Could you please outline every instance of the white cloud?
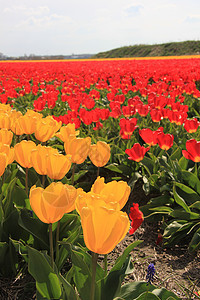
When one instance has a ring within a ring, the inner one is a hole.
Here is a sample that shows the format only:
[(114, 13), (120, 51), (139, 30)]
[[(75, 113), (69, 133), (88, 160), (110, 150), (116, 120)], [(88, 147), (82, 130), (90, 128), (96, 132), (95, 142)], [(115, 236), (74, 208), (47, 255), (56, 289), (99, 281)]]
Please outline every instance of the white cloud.
[(28, 16), (37, 15), (41, 15), (50, 13), (49, 12), (49, 8), (46, 6), (40, 6), (33, 8), (34, 7), (20, 6), (21, 5), (17, 6), (5, 7), (3, 10), (4, 13), (16, 14), (20, 14)]

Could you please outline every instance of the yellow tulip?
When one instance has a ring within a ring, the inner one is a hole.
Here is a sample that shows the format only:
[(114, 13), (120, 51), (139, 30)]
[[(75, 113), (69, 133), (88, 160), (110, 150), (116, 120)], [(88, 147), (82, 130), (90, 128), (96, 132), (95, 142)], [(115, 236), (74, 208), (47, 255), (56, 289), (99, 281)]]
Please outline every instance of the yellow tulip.
[(70, 123), (66, 125), (61, 127), (59, 132), (57, 132), (56, 136), (58, 137), (64, 142), (68, 140), (70, 136), (72, 136), (76, 137), (79, 133), (79, 131), (76, 131), (75, 128), (75, 124)]
[(0, 103), (0, 112), (10, 112), (11, 110), (11, 106), (8, 104), (6, 104)]
[(25, 115), (20, 117), (19, 117), (17, 121), (19, 125), (20, 126), (23, 133), (24, 134), (33, 134), (35, 131), (37, 119), (36, 117), (32, 117), (29, 115)]
[(9, 130), (5, 128), (1, 129), (0, 130), (0, 143), (6, 144), (9, 145), (12, 143), (13, 134), (12, 131)]
[(22, 116), (22, 113), (20, 111), (16, 111), (14, 110), (10, 112), (9, 116), (11, 121), (10, 128), (16, 135), (22, 135), (23, 133), (23, 131), (21, 127), (18, 122), (18, 118)]
[(15, 157), (14, 149), (12, 146), (10, 149), (10, 146), (6, 144), (0, 143), (0, 153), (5, 153), (7, 157), (7, 165), (12, 163), (14, 161)]
[(118, 210), (110, 209), (106, 207), (95, 205), (96, 206), (83, 207), (80, 214), (81, 218), (81, 222), (83, 230), (84, 241), (87, 248), (95, 253), (102, 254), (107, 254), (111, 252), (120, 241), (124, 238), (128, 231), (130, 226), (129, 219), (126, 213)]
[(0, 113), (0, 128), (4, 128), (9, 130), (10, 128), (11, 130), (11, 119), (9, 114), (7, 113)]
[(69, 155), (56, 154), (54, 153), (47, 156), (47, 175), (52, 179), (60, 180), (67, 174), (70, 169), (71, 165), (71, 156)]
[(35, 135), (36, 139), (42, 142), (45, 142), (54, 136), (55, 134), (60, 128), (62, 124), (62, 122), (57, 122), (57, 121), (52, 118), (54, 117), (49, 116), (48, 117), (40, 119), (38, 119), (36, 124)]
[(15, 159), (22, 167), (26, 168), (30, 168), (32, 167), (31, 158), (31, 151), (36, 148), (36, 144), (32, 141), (28, 141), (24, 140), (14, 146), (15, 154)]
[(93, 164), (97, 167), (102, 167), (106, 165), (110, 158), (110, 146), (106, 143), (102, 141), (98, 141), (98, 142), (90, 147), (89, 157)]
[(131, 190), (131, 189), (125, 181), (114, 181), (116, 180), (107, 183), (103, 182), (106, 180), (102, 177), (98, 177), (92, 186), (91, 191), (92, 192), (96, 194), (98, 194), (103, 198), (106, 203), (112, 202), (116, 202), (119, 203), (120, 207), (120, 209), (124, 207), (124, 206), (128, 200)]
[(72, 186), (58, 182), (57, 183), (53, 182), (45, 189), (35, 186), (31, 187), (30, 192), (30, 204), (33, 210), (37, 216), (42, 222), (50, 224), (59, 221), (63, 216), (66, 213), (73, 211), (75, 207), (75, 203), (76, 195), (77, 194), (76, 189)]
[(41, 175), (47, 175), (47, 157), (51, 154), (59, 154), (58, 150), (54, 148), (50, 147), (43, 146), (39, 144), (38, 146), (31, 151), (31, 158), (30, 156), (31, 163), (36, 172)]
[(90, 192), (87, 193), (80, 188), (78, 188), (77, 191), (77, 197), (75, 203), (75, 207), (77, 212), (80, 214), (83, 207), (98, 206), (103, 206), (112, 209), (116, 210), (120, 210), (120, 208), (119, 203), (115, 202), (107, 202), (107, 204), (104, 200), (104, 198), (97, 194)]
[(80, 164), (84, 162), (89, 152), (91, 143), (91, 137), (81, 138), (71, 137), (73, 138), (69, 138), (67, 142), (64, 143), (64, 146), (66, 154), (70, 154), (72, 163)]
[(8, 163), (8, 158), (6, 154), (4, 153), (0, 153), (0, 176), (2, 176)]

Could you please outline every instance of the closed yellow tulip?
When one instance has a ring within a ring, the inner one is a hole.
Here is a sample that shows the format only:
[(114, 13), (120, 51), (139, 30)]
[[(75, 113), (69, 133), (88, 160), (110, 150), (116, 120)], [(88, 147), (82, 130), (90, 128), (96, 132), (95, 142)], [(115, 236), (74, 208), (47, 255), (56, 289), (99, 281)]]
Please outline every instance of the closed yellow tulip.
[(96, 144), (92, 145), (91, 145), (89, 153), (89, 157), (93, 164), (97, 167), (102, 167), (106, 165), (110, 158), (110, 146), (106, 143), (102, 141), (98, 141)]
[(22, 167), (26, 168), (30, 168), (32, 167), (31, 158), (31, 151), (36, 148), (36, 144), (32, 141), (28, 141), (24, 140), (14, 146), (15, 154), (15, 159)]
[(75, 124), (70, 123), (65, 126), (62, 126), (60, 129), (60, 131), (56, 133), (57, 138), (58, 137), (64, 142), (68, 140), (70, 136), (72, 136), (76, 137), (79, 133), (79, 131), (76, 131), (75, 128)]
[(111, 208), (95, 205), (93, 206), (83, 207), (80, 214), (81, 218), (81, 222), (83, 230), (84, 241), (87, 248), (95, 253), (102, 254), (107, 254), (111, 252), (120, 241), (124, 238), (128, 231), (130, 226), (129, 219), (126, 213), (118, 210), (110, 209)]
[(0, 143), (4, 144), (11, 145), (13, 137), (13, 135), (12, 131), (9, 130), (5, 128), (1, 129), (0, 130)]
[(98, 194), (103, 198), (106, 203), (112, 202), (116, 202), (119, 203), (120, 209), (124, 207), (124, 206), (128, 200), (131, 190), (131, 189), (125, 181), (114, 181), (116, 180), (106, 183), (105, 184), (105, 179), (102, 177), (98, 177), (92, 186), (91, 191), (92, 192), (96, 194)]
[(40, 119), (37, 120), (37, 122), (35, 130), (35, 135), (36, 139), (42, 142), (45, 142), (54, 136), (55, 134), (60, 128), (62, 124), (62, 122), (57, 122), (57, 121), (52, 118), (54, 117), (49, 116), (48, 117)]
[(0, 103), (0, 113), (3, 112), (10, 112), (11, 111), (11, 107), (10, 104), (6, 104)]
[(14, 148), (9, 146), (9, 145), (1, 143), (0, 144), (0, 153), (5, 153), (7, 157), (7, 165), (12, 163), (14, 161), (15, 157)]
[(22, 115), (23, 114), (19, 111), (16, 111), (14, 110), (10, 112), (9, 116), (11, 121), (10, 128), (12, 131), (13, 132), (17, 135), (22, 135), (23, 133), (23, 131), (19, 123), (18, 122), (18, 117), (19, 119)]
[(71, 156), (69, 155), (56, 154), (54, 153), (47, 156), (47, 175), (52, 179), (60, 180), (67, 174), (70, 169), (71, 165)]
[(43, 146), (39, 144), (38, 146), (31, 151), (31, 158), (30, 156), (31, 163), (36, 172), (41, 175), (47, 175), (47, 157), (51, 154), (59, 154), (58, 150), (54, 148), (50, 147)]
[(9, 113), (0, 113), (0, 128), (5, 128), (9, 130), (10, 128), (11, 130), (11, 119)]
[(91, 138), (89, 137), (84, 138), (80, 138), (72, 137), (74, 138), (69, 138), (67, 142), (64, 143), (64, 146), (66, 154), (70, 154), (72, 163), (80, 164), (84, 162), (89, 152), (91, 143)]
[(53, 182), (45, 189), (35, 186), (31, 187), (29, 199), (30, 199), (30, 204), (33, 210), (37, 216), (42, 222), (50, 224), (59, 221), (63, 216), (66, 213), (73, 211), (75, 207), (75, 201), (77, 192), (75, 188), (72, 186), (58, 182), (57, 183)]
[(4, 153), (0, 153), (0, 176), (2, 176), (8, 163), (8, 158), (6, 154)]
[(23, 133), (24, 134), (33, 134), (35, 131), (37, 119), (36, 117), (32, 117), (29, 115), (25, 115), (20, 117), (19, 117), (17, 121), (19, 125), (20, 126)]

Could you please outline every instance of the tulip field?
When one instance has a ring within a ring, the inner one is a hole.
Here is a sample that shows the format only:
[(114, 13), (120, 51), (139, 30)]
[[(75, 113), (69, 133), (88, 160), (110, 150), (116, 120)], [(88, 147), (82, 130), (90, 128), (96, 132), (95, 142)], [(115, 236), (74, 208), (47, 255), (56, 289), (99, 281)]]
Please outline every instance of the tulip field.
[[(181, 299), (171, 291), (152, 285), (155, 270), (153, 264), (148, 267), (147, 282), (140, 281), (123, 284), (124, 277), (134, 271), (130, 252), (143, 241), (133, 241), (109, 269), (107, 265), (107, 258), (118, 243), (124, 239), (126, 235), (132, 235), (144, 221), (159, 223), (162, 238), (160, 242), (161, 247), (174, 247), (181, 244), (187, 246), (190, 253), (195, 256), (199, 253), (200, 247), (200, 76), (200, 57), (196, 56), (143, 59), (74, 60), (64, 61), (0, 61), (0, 241), (0, 278), (11, 278), (28, 271), (35, 281), (35, 299), (103, 300), (124, 299)], [(144, 204), (132, 203), (131, 194), (137, 181), (141, 182), (145, 194), (150, 196), (150, 200)], [(123, 209), (129, 201), (130, 211)], [(192, 299), (200, 299), (197, 292)]]

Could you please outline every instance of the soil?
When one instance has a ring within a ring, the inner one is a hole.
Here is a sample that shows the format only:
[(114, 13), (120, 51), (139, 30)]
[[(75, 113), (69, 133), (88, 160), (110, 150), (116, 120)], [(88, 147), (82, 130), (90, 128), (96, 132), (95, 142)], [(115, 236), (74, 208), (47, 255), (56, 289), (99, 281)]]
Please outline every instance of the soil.
[[(200, 253), (197, 253), (195, 256), (190, 254), (187, 250), (187, 245), (181, 245), (170, 248), (164, 248), (161, 244), (157, 245), (156, 243), (158, 235), (157, 224), (151, 223), (144, 221), (140, 228), (132, 235), (127, 234), (123, 241), (117, 245), (115, 249), (108, 255), (108, 270), (112, 266), (114, 262), (123, 252), (125, 248), (135, 240), (143, 240), (143, 242), (131, 252), (134, 266), (134, 270), (132, 274), (125, 278), (124, 284), (131, 281), (146, 281), (146, 275), (148, 266), (150, 263), (154, 263), (156, 271), (155, 278), (153, 284), (159, 287), (159, 288), (164, 287), (174, 292), (181, 299), (200, 299), (193, 293), (199, 291), (200, 291)], [(25, 275), (20, 276), (16, 279), (12, 280), (10, 279), (0, 278), (0, 300), (12, 300), (16, 299), (25, 300), (36, 299), (35, 294), (35, 284), (33, 279), (26, 270)], [(125, 208), (128, 212), (133, 202), (138, 203), (142, 205), (148, 201), (151, 196), (146, 196), (141, 188), (141, 184), (139, 182), (135, 187), (131, 196)]]

